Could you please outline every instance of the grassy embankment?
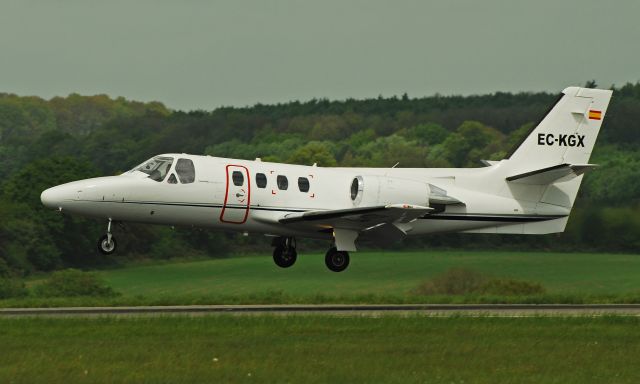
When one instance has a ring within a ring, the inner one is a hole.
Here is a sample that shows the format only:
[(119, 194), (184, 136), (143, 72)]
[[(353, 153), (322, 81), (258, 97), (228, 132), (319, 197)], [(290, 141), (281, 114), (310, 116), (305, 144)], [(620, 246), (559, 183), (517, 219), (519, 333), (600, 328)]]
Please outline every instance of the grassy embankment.
[[(341, 273), (332, 273), (325, 269), (322, 254), (302, 254), (295, 265), (287, 270), (275, 266), (269, 256), (246, 257), (144, 266), (136, 266), (98, 272), (121, 296), (113, 298), (30, 298), (0, 301), (1, 306), (107, 305), (167, 304), (336, 303), (426, 302), (431, 303), (468, 302), (529, 302), (533, 303), (630, 302), (640, 302), (640, 255), (562, 253), (438, 251), (418, 252), (370, 252), (353, 254), (350, 269)], [(547, 293), (527, 297), (494, 295), (434, 296), (421, 296), (413, 292), (420, 283), (453, 267), (463, 267), (497, 277), (504, 277), (541, 283)]]
[(636, 383), (640, 377), (638, 358), (640, 354), (640, 319), (615, 317), (593, 318), (458, 318), (405, 317), (257, 316), (238, 317), (222, 315), (200, 317), (0, 319), (0, 382), (22, 383), (167, 382), (176, 383), (209, 382), (313, 382), (472, 383)]

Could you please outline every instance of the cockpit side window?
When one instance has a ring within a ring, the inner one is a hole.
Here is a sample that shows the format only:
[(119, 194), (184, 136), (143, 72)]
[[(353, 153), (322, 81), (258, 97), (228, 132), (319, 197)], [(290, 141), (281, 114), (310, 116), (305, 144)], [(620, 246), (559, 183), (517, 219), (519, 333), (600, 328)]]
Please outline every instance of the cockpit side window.
[(153, 180), (159, 182), (164, 180), (166, 176), (170, 169), (174, 159), (171, 157), (158, 156), (149, 160), (136, 168), (134, 170), (143, 172), (149, 175), (148, 177)]
[(193, 183), (195, 180), (195, 168), (192, 160), (180, 158), (177, 161), (175, 169), (177, 173), (181, 183), (185, 184), (189, 183)]

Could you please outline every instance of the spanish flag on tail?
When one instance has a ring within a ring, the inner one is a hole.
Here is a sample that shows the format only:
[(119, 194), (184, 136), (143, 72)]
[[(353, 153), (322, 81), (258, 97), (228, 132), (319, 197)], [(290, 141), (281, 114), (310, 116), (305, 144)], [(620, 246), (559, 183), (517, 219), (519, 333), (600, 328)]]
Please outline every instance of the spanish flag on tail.
[(602, 118), (602, 112), (599, 110), (589, 110), (588, 117), (589, 119), (594, 120), (601, 120)]

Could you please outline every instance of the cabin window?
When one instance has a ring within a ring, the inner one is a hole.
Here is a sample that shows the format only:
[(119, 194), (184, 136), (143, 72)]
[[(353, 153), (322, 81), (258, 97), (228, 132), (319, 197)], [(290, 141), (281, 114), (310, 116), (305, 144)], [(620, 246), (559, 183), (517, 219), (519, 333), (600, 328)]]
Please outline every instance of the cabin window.
[(278, 175), (277, 178), (277, 185), (280, 190), (287, 190), (288, 188), (288, 181), (287, 177), (282, 175)]
[(173, 162), (173, 158), (171, 157), (158, 156), (151, 159), (139, 166), (135, 168), (135, 170), (148, 174), (150, 179), (155, 181), (160, 182), (164, 180)]
[(192, 160), (188, 159), (181, 159), (183, 158), (177, 160), (175, 169), (178, 175), (180, 182), (184, 184), (193, 183), (195, 180), (195, 168)]
[(305, 177), (299, 177), (298, 180), (298, 186), (300, 191), (303, 192), (308, 192), (310, 188), (310, 184), (308, 179)]
[(255, 178), (257, 187), (260, 188), (265, 188), (267, 184), (267, 179), (265, 174), (261, 173), (257, 173)]
[(242, 186), (244, 183), (244, 176), (242, 172), (238, 171), (234, 171), (232, 174), (232, 180), (234, 185), (237, 186)]
[(178, 183), (175, 174), (172, 173), (169, 178), (167, 182), (170, 184), (176, 184)]

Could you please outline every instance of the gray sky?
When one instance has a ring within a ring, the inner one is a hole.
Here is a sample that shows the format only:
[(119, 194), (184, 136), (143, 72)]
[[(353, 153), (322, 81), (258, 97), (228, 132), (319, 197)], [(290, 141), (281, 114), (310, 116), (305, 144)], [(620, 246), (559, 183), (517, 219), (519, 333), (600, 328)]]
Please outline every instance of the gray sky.
[(211, 109), (223, 105), (247, 105), (324, 97), (336, 99), (399, 95), (407, 91), (411, 97), (440, 94), (467, 94), (500, 91), (555, 91), (593, 79), (606, 87), (640, 80), (640, 1), (567, 0), (505, 1), (492, 0), (392, 1), (351, 1), (347, 0), (281, 1), (176, 1), (0, 0), (0, 91), (48, 98), (73, 92), (84, 94), (104, 93), (143, 101), (158, 100), (175, 109)]

